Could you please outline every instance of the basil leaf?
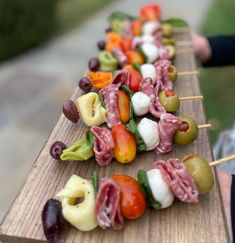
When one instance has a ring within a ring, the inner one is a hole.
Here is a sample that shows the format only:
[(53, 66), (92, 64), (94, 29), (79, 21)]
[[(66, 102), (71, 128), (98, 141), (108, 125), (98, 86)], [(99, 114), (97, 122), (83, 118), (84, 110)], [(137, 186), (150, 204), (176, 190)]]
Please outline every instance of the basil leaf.
[(86, 133), (86, 137), (87, 141), (89, 144), (92, 149), (93, 147), (94, 141), (95, 139), (93, 134), (89, 129)]
[(115, 11), (109, 15), (108, 20), (110, 22), (111, 22), (115, 19), (124, 20), (128, 19), (126, 20), (133, 20), (137, 18), (135, 17), (130, 15), (124, 12), (120, 11)]
[(183, 27), (188, 26), (188, 24), (185, 20), (178, 18), (169, 18), (171, 19), (167, 19), (162, 22), (164, 23), (168, 23), (175, 27)]
[(95, 194), (95, 196), (98, 192), (98, 186), (99, 178), (96, 172), (94, 170), (91, 176), (91, 178), (94, 190)]
[(127, 129), (131, 132), (132, 132), (136, 139), (137, 143), (137, 151), (139, 152), (146, 151), (146, 146), (142, 138), (139, 133), (139, 131), (138, 131), (134, 120), (132, 119), (131, 119), (128, 124), (125, 125)]
[(148, 181), (147, 175), (146, 171), (142, 170), (139, 170), (137, 175), (138, 181), (146, 197), (148, 205), (156, 209), (160, 209), (161, 207), (161, 203), (155, 200), (152, 194), (152, 191)]
[(133, 65), (136, 71), (138, 71), (141, 76), (142, 76), (140, 65), (139, 63), (134, 63)]
[(101, 105), (103, 108), (107, 108), (106, 107), (103, 97), (102, 93), (99, 91), (98, 93), (99, 99), (101, 103)]
[(147, 57), (146, 55), (140, 46), (138, 46), (137, 49), (138, 53), (143, 57), (144, 61), (144, 63), (146, 63), (148, 58)]

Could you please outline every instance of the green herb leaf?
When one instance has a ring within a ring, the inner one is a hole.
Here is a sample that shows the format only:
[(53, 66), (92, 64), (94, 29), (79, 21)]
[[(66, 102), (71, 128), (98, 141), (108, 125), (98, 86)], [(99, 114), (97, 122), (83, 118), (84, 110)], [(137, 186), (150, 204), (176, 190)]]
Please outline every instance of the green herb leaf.
[(93, 134), (89, 129), (86, 133), (86, 138), (92, 150), (94, 142), (95, 139)]
[(164, 23), (168, 23), (175, 27), (183, 27), (188, 26), (188, 24), (185, 20), (178, 18), (169, 18), (171, 19), (167, 19), (162, 22)]
[(102, 93), (99, 91), (98, 93), (99, 99), (101, 103), (101, 105), (103, 108), (107, 108), (106, 107), (103, 97)]
[(131, 132), (132, 132), (136, 139), (137, 143), (137, 151), (139, 152), (146, 151), (146, 147), (147, 148), (141, 136), (140, 135), (135, 123), (136, 122), (132, 119), (131, 119), (128, 124), (125, 125), (127, 129)]
[(92, 183), (94, 188), (95, 196), (98, 192), (98, 186), (99, 178), (96, 172), (94, 170), (91, 176)]
[(110, 22), (111, 22), (115, 19), (124, 20), (128, 19), (126, 20), (133, 20), (137, 18), (135, 17), (130, 15), (124, 12), (120, 11), (115, 11), (109, 15), (108, 20)]

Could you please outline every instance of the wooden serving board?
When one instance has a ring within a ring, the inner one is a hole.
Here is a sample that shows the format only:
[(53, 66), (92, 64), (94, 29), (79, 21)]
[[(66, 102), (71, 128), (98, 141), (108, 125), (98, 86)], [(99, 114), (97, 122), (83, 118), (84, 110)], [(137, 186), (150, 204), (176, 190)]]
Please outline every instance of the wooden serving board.
[[(87, 129), (81, 121), (78, 125), (73, 124), (62, 115), (51, 134), (48, 140), (33, 165), (31, 170), (20, 191), (6, 216), (3, 221), (0, 230), (0, 239), (4, 242), (27, 243), (45, 242), (45, 238), (43, 233), (41, 219), (41, 212), (45, 202), (63, 188), (67, 180), (74, 174), (80, 175), (85, 178), (89, 178), (93, 170), (97, 171), (100, 177), (109, 177), (116, 173), (123, 173), (135, 177), (139, 169), (143, 169), (148, 170), (153, 162), (158, 159), (166, 159), (171, 157), (175, 157), (181, 159), (189, 153), (196, 152), (209, 161), (213, 160), (207, 129), (200, 129), (197, 140), (192, 144), (185, 146), (174, 146), (173, 151), (163, 156), (156, 155), (152, 152), (147, 152), (139, 154), (133, 163), (125, 165), (122, 165), (114, 161), (109, 167), (102, 168), (97, 165), (94, 159), (84, 162), (58, 162), (53, 160), (48, 153), (52, 143), (57, 140), (62, 141), (67, 145), (71, 144), (78, 138), (82, 136)], [(126, 220), (124, 228), (121, 232), (110, 229), (104, 231), (98, 227), (94, 230), (89, 232), (81, 232), (67, 224), (60, 242), (74, 243), (81, 242), (123, 242), (130, 243), (134, 242), (187, 243), (211, 242), (216, 243), (229, 242), (228, 232), (222, 204), (221, 196), (218, 185), (217, 175), (215, 175), (216, 183), (213, 190), (208, 194), (200, 198), (200, 203), (195, 205), (183, 203), (176, 200), (172, 207), (162, 210), (147, 209), (144, 214), (140, 219), (130, 221)], [(198, 80), (196, 75), (190, 75), (186, 76), (180, 76), (176, 82), (174, 87), (179, 96), (185, 96), (200, 95), (200, 90)], [(202, 100), (181, 101), (181, 106), (179, 111), (179, 115), (187, 115), (193, 117), (200, 124), (205, 124), (206, 122)], [(189, 51), (177, 55), (175, 62), (178, 72), (194, 70), (196, 69), (193, 53)], [(186, 41), (190, 41), (190, 37), (188, 33), (175, 35), (175, 40)], [(77, 88), (72, 98), (75, 99), (81, 94), (81, 91)], [(187, 48), (177, 46), (177, 50), (181, 50)]]

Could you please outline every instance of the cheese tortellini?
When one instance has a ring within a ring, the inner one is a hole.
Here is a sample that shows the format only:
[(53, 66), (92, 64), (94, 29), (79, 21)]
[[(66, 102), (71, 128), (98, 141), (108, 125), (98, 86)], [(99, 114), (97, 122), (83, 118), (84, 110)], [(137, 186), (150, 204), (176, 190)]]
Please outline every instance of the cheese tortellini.
[(90, 127), (93, 126), (98, 126), (105, 122), (106, 115), (107, 111), (101, 105), (98, 94), (94, 92), (90, 92), (86, 94), (81, 96), (77, 99), (77, 102), (80, 114), (84, 123), (88, 126)]
[[(73, 175), (66, 184), (64, 189), (63, 189), (56, 195), (61, 202), (62, 206), (62, 212), (65, 219), (72, 225), (78, 229), (82, 231), (88, 231), (92, 230), (97, 227), (97, 224), (95, 216), (95, 195), (93, 186), (91, 182), (76, 175)], [(80, 198), (85, 198), (82, 202), (76, 204), (76, 200)]]

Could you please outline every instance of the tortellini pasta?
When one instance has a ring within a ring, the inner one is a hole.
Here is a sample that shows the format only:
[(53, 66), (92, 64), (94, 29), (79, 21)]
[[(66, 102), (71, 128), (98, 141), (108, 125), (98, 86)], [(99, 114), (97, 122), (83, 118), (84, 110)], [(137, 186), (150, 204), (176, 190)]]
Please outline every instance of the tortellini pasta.
[[(62, 212), (65, 219), (72, 225), (78, 229), (82, 231), (88, 231), (92, 230), (97, 227), (97, 224), (95, 216), (95, 195), (93, 186), (91, 182), (76, 175), (72, 175), (72, 176), (66, 184), (64, 189), (63, 189), (56, 195), (61, 202), (62, 206)], [(85, 199), (81, 202), (76, 204), (76, 200), (81, 199)]]
[(94, 92), (88, 92), (90, 93), (80, 96), (77, 100), (77, 102), (80, 114), (84, 123), (88, 126), (90, 127), (93, 126), (98, 126), (105, 122), (106, 115), (107, 111), (101, 105), (98, 94)]

